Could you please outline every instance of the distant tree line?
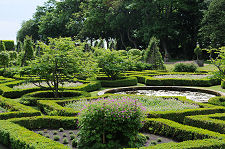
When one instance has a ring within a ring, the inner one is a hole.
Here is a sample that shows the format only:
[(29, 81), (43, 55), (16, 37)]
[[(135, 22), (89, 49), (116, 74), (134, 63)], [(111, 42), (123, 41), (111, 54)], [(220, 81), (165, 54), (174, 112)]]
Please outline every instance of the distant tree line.
[[(132, 49), (145, 49), (148, 47), (149, 41), (153, 36), (160, 40), (159, 45), (164, 57), (183, 58), (193, 59), (194, 50), (198, 42), (201, 48), (205, 48), (210, 46), (217, 47), (225, 45), (225, 27), (225, 0), (62, 0), (59, 2), (55, 0), (49, 0), (42, 6), (38, 6), (33, 16), (33, 18), (24, 22), (17, 34), (17, 41), (23, 41), (26, 35), (32, 36), (34, 41), (39, 40), (47, 42), (48, 37), (54, 38), (61, 37), (71, 37), (75, 39), (86, 40), (93, 42), (102, 39), (106, 41), (108, 47), (111, 46), (115, 49), (119, 50), (123, 49), (127, 50)], [(112, 46), (112, 42), (117, 43)]]

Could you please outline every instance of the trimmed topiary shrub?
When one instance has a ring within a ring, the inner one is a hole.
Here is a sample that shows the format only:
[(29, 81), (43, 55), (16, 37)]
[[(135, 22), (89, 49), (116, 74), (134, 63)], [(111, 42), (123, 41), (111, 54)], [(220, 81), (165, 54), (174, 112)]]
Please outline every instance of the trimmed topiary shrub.
[(108, 78), (102, 77), (97, 78), (100, 79), (101, 82), (101, 86), (104, 87), (119, 87), (130, 86), (137, 85), (137, 81), (138, 82), (136, 77), (131, 77), (115, 80), (103, 80)]
[(193, 63), (189, 64), (181, 63), (177, 63), (179, 64), (175, 64), (173, 71), (176, 72), (195, 72), (197, 68), (198, 67), (194, 64)]
[(104, 98), (102, 99), (98, 99), (94, 101), (90, 102), (90, 104), (82, 109), (78, 117), (79, 123), (79, 131), (78, 135), (80, 139), (78, 143), (78, 147), (81, 148), (85, 147), (94, 148), (104, 149), (105, 148), (110, 149), (128, 147), (139, 147), (137, 141), (139, 129), (142, 127), (142, 121), (144, 117), (144, 109), (137, 100), (126, 98)]
[(147, 63), (152, 64), (153, 69), (157, 69), (155, 70), (159, 69), (164, 70), (165, 68), (161, 53), (160, 53), (158, 45), (159, 45), (159, 40), (158, 40), (154, 37), (153, 36), (150, 40), (149, 45), (146, 51), (145, 52), (144, 57), (144, 61)]
[(0, 66), (1, 64), (4, 68), (8, 66), (10, 59), (10, 57), (8, 53), (9, 52), (3, 51), (1, 52), (0, 53)]
[(13, 50), (15, 45), (14, 44), (14, 40), (2, 40), (3, 44), (4, 42), (5, 48), (7, 51)]

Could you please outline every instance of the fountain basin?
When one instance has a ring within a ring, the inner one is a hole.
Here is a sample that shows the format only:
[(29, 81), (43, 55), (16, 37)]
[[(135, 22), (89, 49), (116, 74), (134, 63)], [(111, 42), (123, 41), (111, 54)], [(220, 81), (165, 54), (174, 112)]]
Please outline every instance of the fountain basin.
[(107, 93), (116, 94), (135, 94), (140, 95), (159, 96), (186, 96), (187, 98), (196, 102), (204, 102), (204, 103), (208, 102), (209, 98), (217, 96), (225, 96), (225, 93), (207, 89), (203, 89), (194, 87), (190, 87), (172, 86), (137, 86), (135, 87), (124, 87), (109, 89), (104, 90), (99, 92), (98, 95), (102, 95)]

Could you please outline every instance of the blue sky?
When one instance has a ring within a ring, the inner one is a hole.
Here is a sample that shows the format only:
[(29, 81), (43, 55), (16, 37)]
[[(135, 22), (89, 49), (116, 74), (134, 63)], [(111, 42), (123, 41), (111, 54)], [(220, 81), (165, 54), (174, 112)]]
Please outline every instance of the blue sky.
[(15, 40), (16, 43), (16, 34), (17, 32), (20, 28), (23, 21), (26, 20), (31, 19), (34, 12), (35, 12), (36, 8), (39, 4), (41, 6), (48, 0), (0, 0), (0, 40)]

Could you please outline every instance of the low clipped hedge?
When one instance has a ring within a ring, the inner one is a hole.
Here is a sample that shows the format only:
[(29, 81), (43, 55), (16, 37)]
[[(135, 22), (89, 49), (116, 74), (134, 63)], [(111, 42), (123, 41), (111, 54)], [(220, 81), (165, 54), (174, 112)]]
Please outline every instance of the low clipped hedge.
[(221, 83), (221, 88), (225, 89), (225, 80), (222, 80)]
[[(216, 106), (209, 104), (201, 103), (197, 103), (184, 97), (174, 96), (174, 97), (183, 102), (186, 102), (192, 104), (198, 104), (200, 108), (198, 109), (191, 109), (176, 111), (152, 111), (149, 113), (147, 113), (147, 117), (150, 118), (163, 118), (172, 120), (178, 122), (182, 123), (185, 117), (186, 116), (202, 114), (209, 114), (220, 113), (225, 112), (225, 107), (220, 106)], [(72, 102), (80, 100), (86, 100), (84, 99), (91, 100), (92, 100), (109, 96), (113, 94), (106, 94), (101, 96), (83, 98), (79, 99), (59, 100), (52, 101), (48, 100), (41, 100), (37, 101), (37, 105), (41, 110), (43, 112), (49, 115), (62, 116), (75, 116), (80, 112), (78, 111), (74, 111), (74, 110), (70, 108), (62, 107), (67, 103)], [(124, 95), (114, 94), (112, 95), (120, 96), (124, 96)], [(136, 95), (125, 95), (127, 96), (138, 96)], [(169, 97), (163, 97), (166, 98), (171, 98)]]
[(14, 40), (2, 40), (0, 41), (4, 42), (5, 46), (7, 51), (13, 50), (15, 45), (14, 44)]
[(8, 119), (17, 117), (17, 118), (21, 117), (25, 117), (38, 116), (42, 114), (38, 111), (32, 108), (21, 104), (15, 101), (10, 100), (5, 98), (1, 96), (0, 97), (0, 106), (8, 110), (10, 112), (0, 113), (0, 120), (4, 119)]
[(82, 98), (76, 99), (60, 100), (39, 100), (37, 101), (37, 105), (42, 112), (48, 114), (46, 115), (61, 116), (76, 116), (79, 112), (80, 111), (76, 111), (71, 108), (62, 107), (67, 103), (73, 102), (77, 101), (82, 100), (92, 100), (105, 97), (108, 97), (108, 95), (101, 95), (103, 96), (89, 97)]
[(224, 140), (214, 139), (206, 139), (202, 140), (195, 140), (185, 141), (178, 143), (170, 142), (172, 143), (164, 143), (156, 145), (157, 146), (142, 147), (139, 149), (221, 149), (225, 148), (225, 142)]
[(66, 89), (73, 90), (77, 90), (89, 92), (95, 91), (101, 88), (101, 82), (99, 81), (93, 81), (87, 82), (83, 81), (85, 84), (82, 85), (77, 87), (70, 88), (66, 88)]
[(105, 77), (98, 77), (98, 80), (100, 80), (102, 88), (103, 87), (119, 87), (132, 86), (137, 85), (138, 81), (136, 77), (127, 77), (123, 79), (117, 80), (107, 80), (107, 78)]
[(217, 132), (225, 134), (225, 113), (215, 113), (217, 114), (203, 115), (189, 116), (185, 117), (184, 123), (188, 125), (189, 125), (202, 128), (205, 129), (206, 129)]
[(184, 141), (177, 143), (173, 142), (160, 144), (153, 146), (145, 147), (141, 147), (141, 149), (171, 149), (169, 148), (176, 149), (206, 149), (223, 148), (225, 147), (225, 143), (224, 138), (225, 140), (225, 135), (215, 132), (199, 128), (181, 124), (176, 122), (165, 119), (158, 118), (156, 119), (146, 119), (143, 129), (145, 130), (143, 131), (148, 131), (155, 134), (164, 136), (172, 138), (178, 141)]
[[(12, 87), (19, 84), (27, 82), (27, 80), (16, 80), (18, 81), (9, 82), (2, 84), (0, 84), (0, 94), (7, 98), (13, 98), (11, 99), (18, 98), (19, 98), (24, 95), (32, 92), (41, 91), (49, 90), (49, 88), (42, 88), (38, 87), (23, 89), (13, 89)], [(85, 83), (83, 80), (84, 84), (83, 85), (76, 87), (67, 87), (63, 89), (70, 90), (75, 90), (86, 91), (88, 92), (97, 90), (102, 87), (99, 81), (93, 81), (89, 82), (85, 81)]]
[(60, 97), (59, 98), (55, 98), (53, 92), (48, 90), (49, 91), (39, 91), (30, 93), (22, 96), (20, 101), (24, 104), (29, 105), (35, 105), (37, 104), (37, 100), (64, 100), (70, 98), (85, 97), (89, 97), (90, 95), (90, 93), (83, 91), (70, 90), (66, 90), (62, 92), (58, 93), (60, 94)]
[(151, 86), (201, 86), (206, 87), (214, 85), (218, 85), (219, 83), (219, 81), (215, 79), (189, 79), (167, 78), (158, 78), (150, 77), (146, 77), (146, 81), (145, 84)]
[(0, 76), (0, 84), (1, 84), (9, 82), (15, 81), (15, 79), (10, 78), (6, 78), (2, 76)]
[(24, 148), (35, 149), (69, 149), (69, 147), (65, 146), (62, 144), (40, 135), (34, 132), (27, 129), (47, 129), (49, 128), (54, 129), (62, 127), (66, 129), (76, 129), (77, 125), (77, 118), (73, 117), (55, 117), (37, 116), (39, 117), (20, 118), (12, 119), (5, 121), (0, 120), (0, 141), (3, 145), (9, 146), (13, 149), (20, 149)]
[(149, 118), (151, 119), (146, 119), (145, 122), (143, 129), (143, 131), (148, 131), (151, 133), (152, 133), (163, 136), (172, 138), (175, 140), (180, 141), (195, 140), (199, 139), (203, 139), (214, 138), (212, 139), (220, 138), (225, 139), (225, 134), (222, 134), (208, 130), (191, 126), (181, 124), (167, 119), (158, 118), (154, 119), (155, 118)]
[(208, 100), (209, 105), (210, 104), (222, 106), (225, 106), (225, 96), (215, 96), (217, 97), (213, 97)]

